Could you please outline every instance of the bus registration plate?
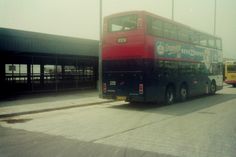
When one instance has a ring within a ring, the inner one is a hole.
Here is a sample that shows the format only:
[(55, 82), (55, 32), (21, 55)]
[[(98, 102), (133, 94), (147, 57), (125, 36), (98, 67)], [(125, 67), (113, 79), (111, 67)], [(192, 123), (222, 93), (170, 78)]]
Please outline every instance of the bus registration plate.
[(122, 101), (126, 100), (126, 96), (116, 96), (116, 100)]
[(110, 86), (116, 86), (116, 81), (110, 81)]

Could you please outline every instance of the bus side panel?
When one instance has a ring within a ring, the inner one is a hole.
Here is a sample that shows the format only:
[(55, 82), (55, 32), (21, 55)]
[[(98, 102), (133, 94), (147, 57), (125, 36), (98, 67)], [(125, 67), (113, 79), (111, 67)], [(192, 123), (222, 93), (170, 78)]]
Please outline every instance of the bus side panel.
[[(180, 64), (183, 64), (180, 62), (172, 61), (157, 61), (152, 73), (146, 76), (146, 89), (145, 93), (146, 93), (145, 97), (147, 101), (154, 102), (160, 102), (164, 101), (166, 88), (169, 86), (173, 86), (176, 95), (176, 99), (178, 99), (180, 95), (179, 90), (180, 92), (180, 88), (183, 84), (187, 86), (189, 96), (195, 96), (205, 94), (209, 92), (209, 88), (207, 89), (208, 85), (210, 82), (209, 78), (208, 78), (207, 74), (189, 73), (182, 72), (179, 68)], [(162, 69), (162, 67), (160, 62), (161, 62), (166, 65), (170, 68), (164, 67)], [(185, 68), (190, 67), (186, 63)]]
[(145, 100), (148, 102), (164, 102), (165, 94), (165, 84), (162, 82), (160, 82), (156, 79), (152, 79), (154, 80), (147, 81), (146, 87), (145, 90), (146, 95), (145, 96)]

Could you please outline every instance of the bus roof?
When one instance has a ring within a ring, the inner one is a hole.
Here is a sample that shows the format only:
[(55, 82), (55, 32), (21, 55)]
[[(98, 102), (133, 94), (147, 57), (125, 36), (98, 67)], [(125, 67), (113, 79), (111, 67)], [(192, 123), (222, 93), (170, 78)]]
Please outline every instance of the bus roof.
[(115, 13), (105, 17), (105, 19), (111, 18), (114, 17), (121, 16), (129, 14), (140, 14), (154, 16), (152, 17), (158, 18), (165, 21), (168, 21), (169, 23), (176, 24), (184, 28), (188, 28), (187, 29), (195, 31), (199, 33), (202, 33), (209, 36), (216, 38), (221, 39), (220, 37), (207, 33), (203, 31), (200, 31), (189, 26), (178, 22), (172, 20), (165, 17), (154, 14), (143, 10), (137, 10), (135, 11), (131, 11), (123, 12)]
[(225, 61), (225, 64), (231, 64), (229, 65), (236, 64), (236, 61)]

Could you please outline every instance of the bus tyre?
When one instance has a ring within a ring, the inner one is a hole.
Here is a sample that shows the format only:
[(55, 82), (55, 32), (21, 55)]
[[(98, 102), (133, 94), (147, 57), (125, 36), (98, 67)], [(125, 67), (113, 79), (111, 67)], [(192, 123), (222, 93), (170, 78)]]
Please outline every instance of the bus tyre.
[(180, 98), (180, 102), (181, 101), (183, 102), (187, 100), (188, 94), (187, 86), (183, 84), (184, 85), (181, 85), (179, 93)]
[(166, 105), (170, 105), (174, 103), (174, 89), (170, 86), (168, 87), (167, 88), (165, 94), (165, 103)]
[(233, 87), (236, 87), (236, 84), (233, 84)]
[(210, 94), (213, 95), (216, 93), (216, 83), (213, 81), (212, 80), (210, 87)]

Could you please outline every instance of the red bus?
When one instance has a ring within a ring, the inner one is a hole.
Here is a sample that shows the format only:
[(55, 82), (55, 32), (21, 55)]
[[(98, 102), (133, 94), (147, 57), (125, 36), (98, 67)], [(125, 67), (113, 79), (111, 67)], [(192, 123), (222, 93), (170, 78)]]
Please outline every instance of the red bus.
[(143, 11), (134, 11), (115, 14), (105, 17), (104, 22), (102, 47), (103, 81), (103, 98), (121, 99), (131, 102), (164, 102), (169, 105), (178, 100), (184, 101), (189, 97), (204, 94), (215, 94), (215, 92), (223, 87), (222, 62), (222, 48), (221, 39), (212, 35), (198, 31), (192, 28), (165, 18)]

